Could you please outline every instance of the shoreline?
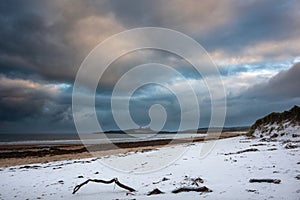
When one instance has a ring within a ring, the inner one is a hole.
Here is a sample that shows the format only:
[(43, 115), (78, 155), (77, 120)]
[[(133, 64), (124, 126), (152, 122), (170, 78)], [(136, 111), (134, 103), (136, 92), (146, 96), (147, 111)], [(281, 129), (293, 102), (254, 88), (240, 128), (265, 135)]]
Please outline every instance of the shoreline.
[[(205, 142), (199, 142), (174, 146), (165, 146), (161, 148), (156, 148), (151, 151), (142, 151), (153, 147), (136, 148), (138, 152), (132, 152), (124, 154), (114, 154), (117, 152), (101, 151), (115, 155), (82, 159), (77, 158), (70, 160), (66, 159), (58, 162), (36, 163), (31, 165), (15, 166), (0, 169), (0, 178), (4, 181), (1, 187), (1, 199), (11, 199), (14, 193), (13, 199), (118, 199), (131, 198), (148, 199), (150, 194), (158, 190), (163, 193), (151, 197), (165, 199), (194, 199), (200, 197), (207, 199), (232, 199), (232, 194), (236, 194), (236, 199), (299, 199), (299, 163), (297, 159), (299, 148), (290, 149), (280, 140), (262, 140), (256, 137), (240, 136), (217, 140), (217, 144), (205, 159), (199, 156), (199, 150), (204, 147)], [(96, 180), (118, 180), (123, 184), (135, 189), (135, 192), (128, 192), (122, 188), (111, 185), (89, 183), (73, 195), (75, 186), (83, 184), (89, 179)], [(187, 147), (186, 152), (175, 161), (176, 153), (180, 146)], [(192, 188), (194, 192), (173, 193), (173, 191), (183, 190)], [(195, 192), (199, 189), (207, 189), (204, 191)], [(125, 151), (132, 149), (121, 149)], [(102, 166), (98, 161), (103, 162)]]
[[(161, 139), (145, 141), (131, 142), (119, 142), (112, 144), (91, 145), (75, 144), (42, 145), (39, 144), (35, 145), (0, 145), (0, 168), (22, 165), (38, 163), (45, 163), (49, 162), (67, 160), (87, 158), (95, 157), (99, 157), (130, 152), (150, 150), (166, 146), (182, 144), (188, 143), (203, 142), (201, 141), (220, 139), (240, 136), (245, 134), (245, 132), (224, 132), (219, 136), (215, 135), (203, 136), (192, 138), (168, 139)], [(92, 154), (89, 152), (93, 152)]]

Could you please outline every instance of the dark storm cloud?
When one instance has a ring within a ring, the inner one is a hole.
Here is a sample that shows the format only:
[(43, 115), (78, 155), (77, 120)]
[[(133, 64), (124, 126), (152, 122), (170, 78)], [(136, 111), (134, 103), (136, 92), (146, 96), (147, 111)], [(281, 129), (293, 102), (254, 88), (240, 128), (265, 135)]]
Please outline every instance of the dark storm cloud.
[[(151, 121), (149, 114), (150, 107), (155, 104), (158, 104), (164, 107), (167, 115), (167, 119), (165, 124), (164, 129), (169, 130), (176, 130), (179, 125), (181, 115), (180, 114), (180, 106), (178, 100), (175, 95), (171, 93), (168, 89), (158, 85), (146, 85), (136, 90), (130, 99), (129, 104), (129, 108), (130, 114), (134, 122), (139, 126), (146, 127)], [(114, 122), (114, 118), (112, 112), (110, 95), (106, 96), (102, 96), (98, 98), (97, 106), (98, 110), (98, 118), (100, 123), (103, 128), (107, 130), (118, 129), (118, 125)], [(154, 88), (158, 88), (164, 92), (156, 94), (153, 92)]]
[[(1, 40), (0, 45), (1, 72), (16, 71), (27, 73), (39, 74), (48, 78), (54, 77), (57, 79), (63, 78), (63, 80), (70, 77), (71, 67), (70, 56), (68, 52), (68, 48), (65, 45), (64, 37), (56, 26), (51, 24), (47, 19), (43, 10), (43, 5), (38, 2), (34, 2), (36, 3), (34, 7), (29, 6), (28, 2), (21, 1), (17, 3), (13, 1), (5, 2), (4, 0), (1, 4), (2, 9), (5, 9), (8, 13), (0, 13), (0, 26), (1, 24), (0, 38), (6, 38)], [(23, 10), (13, 10), (17, 7)], [(12, 4), (12, 6), (8, 8), (7, 4)], [(64, 71), (68, 71), (68, 73), (64, 73)], [(27, 5), (22, 6), (23, 3)]]
[(217, 1), (186, 1), (182, 2), (150, 1), (124, 1), (120, 2), (110, 1), (26, 1), (14, 1), (2, 1), (0, 5), (0, 22), (1, 28), (0, 37), (5, 39), (0, 40), (0, 69), (1, 73), (17, 72), (26, 74), (35, 73), (48, 79), (72, 82), (82, 60), (92, 48), (104, 39), (114, 33), (130, 28), (145, 26), (161, 26), (181, 31), (196, 38), (209, 50), (223, 49), (228, 53), (234, 54), (249, 45), (266, 40), (271, 41), (280, 39), (285, 40), (296, 37), (299, 33), (300, 26), (297, 13), (297, 1), (280, 2), (268, 1), (257, 1), (253, 3), (228, 1), (221, 3)]
[[(34, 82), (30, 80), (18, 79), (12, 79), (4, 76), (0, 76), (0, 122), (1, 132), (6, 132), (6, 130), (14, 131), (18, 132), (27, 125), (32, 124), (38, 129), (38, 127), (41, 129), (45, 128), (45, 124), (41, 125), (40, 122), (48, 122), (48, 130), (55, 130), (57, 125), (62, 122), (70, 123), (72, 119), (71, 115), (70, 100), (70, 92), (68, 95), (68, 89), (64, 88), (68, 86), (57, 84), (48, 84), (44, 82)], [(28, 130), (32, 128), (31, 126), (27, 126)]]
[(286, 70), (284, 70), (280, 72), (265, 83), (260, 84), (252, 86), (251, 88), (246, 91), (245, 92), (245, 97), (250, 99), (254, 99), (256, 98), (272, 100), (277, 99), (288, 99), (293, 98), (300, 97), (300, 92), (299, 88), (300, 82), (299, 76), (300, 78), (300, 63), (295, 63), (290, 69)]
[[(240, 95), (228, 97), (227, 103), (228, 101), (227, 117), (226, 124), (233, 125), (238, 123), (246, 125), (254, 123), (256, 119), (257, 119), (269, 113), (277, 111), (278, 112), (289, 109), (295, 105), (300, 105), (300, 92), (299, 88), (300, 82), (300, 63), (295, 63), (292, 67), (287, 70), (283, 70), (265, 82), (251, 86), (248, 90), (242, 91)], [(240, 120), (242, 115), (242, 121)]]
[[(5, 73), (15, 71), (26, 74), (30, 73), (40, 75), (47, 79), (66, 81), (72, 81), (80, 63), (83, 58), (76, 50), (72, 41), (69, 37), (68, 33), (73, 31), (73, 24), (82, 16), (76, 16), (76, 3), (74, 4), (75, 12), (70, 8), (66, 7), (66, 9), (56, 5), (55, 1), (20, 1), (14, 0), (12, 1), (2, 1), (0, 4), (0, 18), (0, 24), (1, 28), (0, 35), (1, 39), (0, 44), (0, 63), (1, 65), (0, 72)], [(86, 12), (81, 12), (83, 17)]]
[[(231, 22), (218, 27), (210, 33), (207, 39), (203, 41), (204, 46), (209, 50), (221, 48), (232, 54), (238, 54), (238, 51), (250, 45), (255, 45), (255, 43), (269, 41), (288, 40), (292, 38), (298, 38), (300, 31), (299, 13), (297, 11), (299, 8), (299, 2), (295, 1), (288, 1), (284, 2), (280, 1), (265, 0), (263, 1), (257, 1), (251, 3), (246, 1), (239, 1), (234, 5), (236, 13)], [(297, 53), (296, 51), (291, 53)]]
[[(1, 131), (21, 131), (25, 129), (39, 131), (46, 127), (47, 130), (74, 130), (71, 114), (71, 99), (72, 85), (77, 71), (82, 61), (92, 48), (111, 35), (130, 28), (149, 26), (159, 26), (177, 30), (193, 37), (206, 48), (215, 60), (222, 60), (230, 56), (237, 57), (246, 57), (240, 62), (228, 62), (226, 67), (221, 68), (221, 73), (224, 77), (234, 74), (251, 71), (268, 70), (278, 71), (284, 68), (272, 63), (272, 59), (282, 58), (283, 60), (299, 56), (300, 40), (299, 2), (295, 1), (231, 1), (159, 1), (92, 1), (54, 0), (47, 1), (25, 0), (0, 1), (0, 76), (1, 80), (0, 89), (0, 123)], [(299, 64), (289, 70), (279, 73), (267, 83), (253, 86), (245, 92), (239, 91), (239, 95), (229, 99), (229, 115), (228, 124), (239, 124), (240, 116), (245, 112), (249, 112), (249, 118), (245, 119), (245, 125), (267, 110), (254, 108), (265, 108), (266, 101), (272, 101), (272, 109), (277, 108), (283, 109), (295, 102), (300, 95), (296, 88), (299, 83), (296, 77), (299, 73)], [(102, 121), (109, 128), (114, 128), (109, 107), (110, 100), (109, 96), (115, 82), (133, 65), (146, 63), (153, 61), (174, 66), (180, 73), (189, 78), (196, 80), (200, 78), (189, 65), (179, 60), (174, 61), (164, 53), (154, 54), (137, 54), (130, 58), (117, 61), (108, 69), (102, 80), (98, 93), (99, 99), (103, 101), (106, 106), (99, 108), (107, 117)], [(171, 117), (168, 129), (177, 123), (177, 107), (176, 100), (169, 95), (164, 94), (160, 95), (149, 88), (142, 93), (148, 98), (133, 101), (132, 113), (135, 120), (144, 126), (149, 120), (146, 110), (153, 102), (163, 102)], [(257, 65), (244, 65), (253, 58)], [(249, 99), (256, 100), (251, 102), (253, 108), (249, 109)], [(69, 86), (64, 89), (64, 83)], [(210, 106), (200, 104), (205, 108)], [(209, 111), (203, 112), (209, 116)], [(221, 52), (218, 57), (214, 55)]]
[[(232, 1), (227, 1), (174, 1), (170, 2), (164, 1), (148, 1), (147, 3), (140, 1), (133, 1), (111, 2), (111, 7), (115, 12), (117, 19), (128, 27), (131, 28), (143, 26), (161, 26), (181, 31), (197, 39), (208, 51), (212, 51), (222, 49), (231, 54), (236, 55), (247, 46), (262, 42), (269, 41), (271, 42), (281, 40), (289, 41), (290, 39), (297, 38), (300, 33), (300, 24), (299, 20), (300, 15), (298, 11), (300, 5), (296, 0), (288, 1), (273, 0), (253, 1)], [(277, 52), (266, 56), (278, 56)], [(299, 52), (288, 52), (295, 56)]]

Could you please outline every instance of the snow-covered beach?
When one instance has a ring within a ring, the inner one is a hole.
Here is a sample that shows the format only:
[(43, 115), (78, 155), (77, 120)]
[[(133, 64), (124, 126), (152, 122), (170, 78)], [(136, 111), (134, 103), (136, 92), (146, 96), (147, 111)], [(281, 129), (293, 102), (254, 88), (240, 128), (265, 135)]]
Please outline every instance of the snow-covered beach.
[[(249, 138), (245, 136), (236, 137), (218, 140), (212, 151), (204, 158), (200, 158), (200, 150), (205, 142), (199, 142), (191, 144), (183, 144), (155, 149), (151, 151), (145, 151), (133, 152), (102, 157), (52, 162), (4, 168), (0, 169), (0, 199), (158, 199), (193, 199), (197, 198), (214, 199), (300, 199), (300, 171), (299, 148), (287, 148), (283, 142), (278, 140), (263, 141), (259, 138)], [(187, 151), (173, 163), (153, 172), (142, 171), (152, 163), (142, 163), (138, 166), (129, 166), (130, 171), (124, 172), (110, 168), (109, 163), (116, 163), (120, 160), (124, 163), (136, 160), (142, 160), (146, 157), (156, 160), (162, 160), (168, 157), (168, 152), (173, 148), (183, 148)], [(109, 180), (116, 177), (122, 183), (134, 188), (137, 192), (129, 192), (113, 184), (89, 183), (81, 188), (76, 194), (72, 194), (73, 188), (88, 179), (98, 179)], [(206, 186), (212, 192), (190, 192), (172, 193), (172, 191), (181, 187), (201, 187)], [(263, 179), (280, 179), (280, 184), (268, 183), (250, 183), (249, 179)], [(163, 194), (147, 195), (156, 188), (163, 192)], [(140, 170), (142, 173), (134, 173)]]
[(134, 1), (88, 0), (2, 0), (0, 6), (0, 200), (141, 200), (148, 199), (171, 200), (207, 199), (212, 200), (300, 200), (300, 0), (281, 1), (277, 0), (174, 0)]

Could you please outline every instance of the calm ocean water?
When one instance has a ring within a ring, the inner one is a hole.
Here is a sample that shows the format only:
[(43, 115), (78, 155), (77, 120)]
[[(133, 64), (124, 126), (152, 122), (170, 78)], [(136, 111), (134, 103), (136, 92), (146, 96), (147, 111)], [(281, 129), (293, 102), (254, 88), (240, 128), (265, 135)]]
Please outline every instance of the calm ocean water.
[(162, 139), (179, 138), (188, 137), (192, 137), (196, 134), (190, 134), (184, 133), (186, 134), (159, 134), (150, 136), (146, 134), (135, 134), (135, 137), (125, 134), (83, 134), (79, 136), (78, 134), (0, 134), (0, 145), (4, 145), (27, 144), (81, 144), (84, 140), (84, 143), (88, 144), (92, 144), (107, 143), (107, 138), (113, 142), (117, 142), (140, 141), (149, 140)]
[(80, 140), (78, 134), (0, 134), (0, 141), (1, 143), (14, 142), (19, 142), (34, 141), (38, 141), (65, 140)]

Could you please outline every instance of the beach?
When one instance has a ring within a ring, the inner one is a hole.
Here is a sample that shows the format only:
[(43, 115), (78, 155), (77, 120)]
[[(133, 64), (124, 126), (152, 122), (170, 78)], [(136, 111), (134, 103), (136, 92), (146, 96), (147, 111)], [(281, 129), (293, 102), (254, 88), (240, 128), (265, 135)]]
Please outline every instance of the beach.
[[(251, 138), (243, 136), (218, 139), (215, 146), (209, 154), (202, 159), (199, 155), (200, 149), (214, 140), (196, 142), (187, 144), (183, 143), (169, 146), (150, 148), (146, 151), (140, 150), (119, 153), (115, 152), (110, 155), (80, 159), (79, 157), (75, 159), (58, 161), (31, 164), (1, 168), (0, 173), (1, 184), (0, 189), (1, 193), (0, 199), (158, 199), (193, 199), (201, 197), (207, 199), (298, 199), (300, 193), (299, 184), (299, 148), (288, 149), (280, 140), (263, 141), (259, 138)], [(88, 183), (74, 194), (72, 194), (75, 186), (89, 179), (110, 180), (116, 178), (122, 183), (135, 189), (135, 192), (130, 192), (114, 184)], [(151, 171), (153, 163), (161, 163), (171, 156), (173, 151), (182, 148), (186, 151), (174, 161), (158, 170)], [(206, 189), (201, 192), (175, 192), (183, 188), (192, 188), (190, 187)], [(276, 180), (280, 182), (265, 182), (259, 183), (249, 181), (256, 179)], [(122, 170), (114, 168), (114, 164), (120, 164)], [(154, 194), (159, 190), (161, 194)]]
[[(98, 156), (104, 156), (130, 152), (140, 151), (147, 150), (164, 146), (195, 142), (200, 142), (205, 140), (222, 138), (233, 137), (245, 134), (245, 132), (223, 132), (220, 136), (216, 135), (212, 135), (208, 137), (204, 134), (199, 134), (199, 136), (188, 138), (184, 135), (177, 139), (163, 138), (144, 141), (120, 142), (114, 142), (113, 144), (89, 145), (85, 145), (75, 142), (72, 144), (64, 144), (62, 141), (58, 144), (51, 142), (47, 144), (43, 144), (35, 142), (39, 144), (28, 144), (24, 143), (18, 144), (13, 143), (11, 144), (4, 144), (0, 145), (0, 167), (6, 167), (20, 165), (57, 161), (74, 159), (87, 158), (97, 155)], [(93, 155), (90, 153), (93, 152)]]

